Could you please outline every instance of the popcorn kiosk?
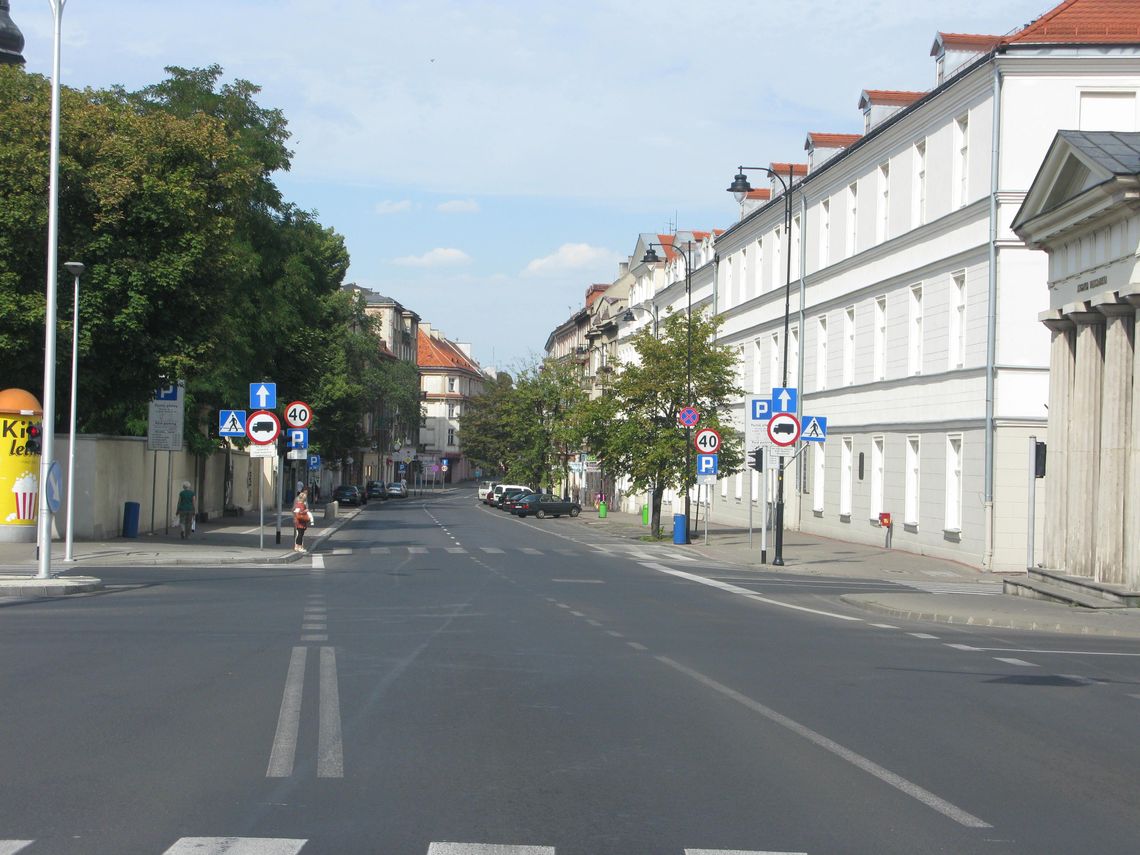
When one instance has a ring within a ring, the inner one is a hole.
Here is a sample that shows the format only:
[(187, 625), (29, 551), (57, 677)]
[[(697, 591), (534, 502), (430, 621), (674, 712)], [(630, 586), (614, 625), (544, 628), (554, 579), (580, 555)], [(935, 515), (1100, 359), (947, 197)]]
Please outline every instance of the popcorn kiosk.
[(42, 429), (42, 405), (32, 394), (22, 389), (9, 388), (0, 392), (0, 542), (35, 542), (37, 537), (40, 461)]

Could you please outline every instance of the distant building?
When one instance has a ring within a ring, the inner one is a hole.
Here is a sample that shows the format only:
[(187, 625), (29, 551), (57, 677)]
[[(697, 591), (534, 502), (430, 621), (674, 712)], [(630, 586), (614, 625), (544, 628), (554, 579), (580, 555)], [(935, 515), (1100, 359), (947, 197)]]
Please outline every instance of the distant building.
[(485, 377), (477, 362), (472, 358), (470, 344), (452, 341), (426, 323), (420, 323), (418, 335), (418, 363), (424, 407), (424, 413), (419, 435), (418, 459), (420, 463), (421, 477), (430, 482), (454, 483), (475, 478), (475, 467), (463, 453), (459, 429), (459, 420), (469, 401), (482, 393)]

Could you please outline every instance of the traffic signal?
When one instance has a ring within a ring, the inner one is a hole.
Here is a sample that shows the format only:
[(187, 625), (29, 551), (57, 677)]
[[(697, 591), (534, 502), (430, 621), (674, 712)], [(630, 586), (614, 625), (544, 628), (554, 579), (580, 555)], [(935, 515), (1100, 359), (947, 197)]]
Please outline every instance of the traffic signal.
[(42, 423), (29, 423), (25, 430), (25, 436), (24, 455), (41, 455), (42, 451), (42, 444), (43, 428)]
[(763, 449), (757, 449), (750, 452), (749, 456), (750, 458), (749, 467), (757, 471), (763, 471)]

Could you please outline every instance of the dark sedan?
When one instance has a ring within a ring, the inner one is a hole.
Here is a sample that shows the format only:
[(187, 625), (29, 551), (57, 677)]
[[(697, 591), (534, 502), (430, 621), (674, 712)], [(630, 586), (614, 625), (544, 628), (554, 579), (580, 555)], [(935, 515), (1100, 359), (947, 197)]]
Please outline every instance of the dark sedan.
[(520, 498), (515, 504), (514, 513), (521, 517), (532, 515), (539, 519), (549, 516), (558, 517), (565, 514), (571, 517), (577, 517), (581, 511), (581, 507), (578, 503), (552, 495), (542, 494), (531, 494)]
[(513, 492), (504, 492), (502, 495), (498, 505), (499, 509), (509, 513), (513, 513), (517, 502), (521, 499), (532, 494), (528, 491), (515, 491)]
[(363, 497), (362, 492), (359, 487), (351, 485), (340, 485), (334, 489), (332, 496), (332, 500), (344, 505), (351, 505), (358, 506), (362, 504)]

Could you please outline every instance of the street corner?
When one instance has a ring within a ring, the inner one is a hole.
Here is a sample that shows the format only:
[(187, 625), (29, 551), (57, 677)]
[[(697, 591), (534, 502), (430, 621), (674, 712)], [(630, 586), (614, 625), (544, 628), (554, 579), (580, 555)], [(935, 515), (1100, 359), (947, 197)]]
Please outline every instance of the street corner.
[(22, 576), (6, 575), (0, 577), (0, 597), (51, 597), (94, 592), (103, 588), (103, 581), (97, 577), (85, 576), (58, 576), (42, 579), (32, 576)]

